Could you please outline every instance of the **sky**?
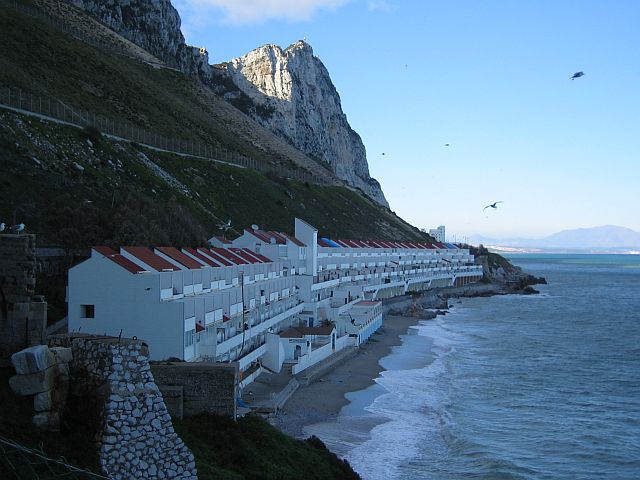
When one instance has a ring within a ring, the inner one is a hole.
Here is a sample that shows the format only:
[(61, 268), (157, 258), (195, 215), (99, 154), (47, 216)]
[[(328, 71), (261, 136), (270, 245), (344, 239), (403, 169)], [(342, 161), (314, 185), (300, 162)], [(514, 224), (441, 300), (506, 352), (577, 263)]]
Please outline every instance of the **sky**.
[[(189, 44), (208, 48), (211, 63), (225, 62), (270, 42), (284, 47), (304, 38), (326, 66), (339, 93), (348, 121), (365, 143), (371, 175), (379, 180), (393, 211), (417, 227), (431, 229), (444, 223), (449, 239), (479, 234), (493, 238), (543, 237), (561, 230), (602, 225), (620, 225), (640, 232), (640, 2), (636, 0), (461, 0), (453, 1), (403, 0), (172, 0), (182, 18), (182, 29)], [(482, 208), (496, 201), (502, 201), (495, 210)], [(569, 80), (579, 70), (586, 74), (579, 79)]]

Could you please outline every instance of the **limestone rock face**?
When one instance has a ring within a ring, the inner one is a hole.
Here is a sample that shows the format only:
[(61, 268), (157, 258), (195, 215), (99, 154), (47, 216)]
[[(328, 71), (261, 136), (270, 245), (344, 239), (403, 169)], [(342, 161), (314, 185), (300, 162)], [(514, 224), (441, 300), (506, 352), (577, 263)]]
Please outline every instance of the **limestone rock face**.
[(211, 68), (208, 63), (208, 55), (206, 50), (186, 45), (184, 37), (180, 29), (181, 23), (180, 16), (169, 0), (71, 0), (72, 4), (92, 15), (108, 27), (149, 52), (164, 62), (189, 74), (205, 79), (211, 78)]
[[(298, 41), (284, 50), (275, 45), (265, 45), (223, 65), (232, 81), (242, 93), (248, 96), (257, 107), (249, 112), (257, 122), (290, 142), (297, 148), (311, 157), (326, 164), (337, 176), (353, 186), (361, 189), (380, 204), (389, 206), (378, 182), (370, 177), (365, 148), (359, 135), (351, 128), (341, 107), (340, 97), (323, 63), (313, 55), (312, 47), (303, 41)], [(235, 92), (227, 92), (226, 96), (233, 96)]]

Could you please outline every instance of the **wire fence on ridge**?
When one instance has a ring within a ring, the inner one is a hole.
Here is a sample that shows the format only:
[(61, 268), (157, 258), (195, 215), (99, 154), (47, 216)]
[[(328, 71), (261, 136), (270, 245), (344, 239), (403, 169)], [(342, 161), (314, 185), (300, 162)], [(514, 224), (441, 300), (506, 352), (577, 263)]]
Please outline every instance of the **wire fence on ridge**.
[(220, 146), (165, 136), (136, 126), (128, 122), (106, 117), (87, 110), (78, 109), (56, 98), (46, 95), (37, 95), (14, 87), (0, 86), (0, 103), (8, 107), (36, 114), (43, 117), (81, 128), (92, 126), (104, 134), (144, 146), (171, 153), (202, 158), (235, 166), (253, 169), (261, 172), (305, 182), (317, 184), (327, 184), (326, 180), (302, 168), (292, 168), (274, 161), (259, 161)]
[[(34, 94), (11, 86), (1, 86), (0, 91), (0, 102), (6, 106), (32, 113), (80, 127), (93, 126), (104, 134), (137, 143), (141, 145), (173, 153), (204, 158), (254, 170), (300, 181), (323, 185), (330, 183), (327, 179), (313, 173), (303, 167), (286, 165), (284, 162), (259, 160), (245, 156), (237, 152), (218, 145), (164, 136), (149, 130), (141, 128), (123, 120), (106, 117), (91, 111), (79, 109), (51, 96)], [(16, 0), (0, 0), (0, 5), (7, 6), (39, 20), (92, 46), (131, 58), (136, 58), (124, 48), (89, 37), (84, 31), (61, 21), (35, 6), (23, 3)]]

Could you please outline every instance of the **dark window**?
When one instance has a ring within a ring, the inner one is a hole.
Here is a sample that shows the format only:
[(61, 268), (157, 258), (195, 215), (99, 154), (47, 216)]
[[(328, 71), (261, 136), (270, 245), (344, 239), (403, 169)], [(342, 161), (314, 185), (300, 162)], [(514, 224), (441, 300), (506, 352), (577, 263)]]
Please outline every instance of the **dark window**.
[(81, 305), (81, 318), (95, 318), (95, 305)]

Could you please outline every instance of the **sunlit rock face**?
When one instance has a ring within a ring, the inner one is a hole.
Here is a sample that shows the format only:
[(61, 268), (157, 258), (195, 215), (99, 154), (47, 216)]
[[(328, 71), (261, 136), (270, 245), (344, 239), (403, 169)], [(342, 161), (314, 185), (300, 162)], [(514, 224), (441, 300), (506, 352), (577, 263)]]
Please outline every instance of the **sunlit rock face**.
[(275, 45), (265, 45), (223, 65), (235, 85), (259, 107), (249, 112), (259, 123), (290, 142), (297, 148), (318, 161), (327, 165), (337, 176), (353, 186), (361, 189), (380, 204), (388, 206), (379, 183), (369, 175), (365, 148), (359, 135), (351, 128), (341, 107), (340, 98), (323, 63), (314, 55), (311, 47), (303, 41), (298, 41), (284, 50)]
[(73, 5), (89, 13), (107, 26), (127, 39), (143, 48), (164, 62), (186, 73), (206, 80), (211, 77), (211, 68), (208, 63), (208, 55), (205, 50), (187, 45), (181, 31), (181, 20), (178, 13), (169, 0), (71, 0)]

